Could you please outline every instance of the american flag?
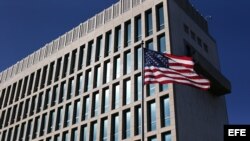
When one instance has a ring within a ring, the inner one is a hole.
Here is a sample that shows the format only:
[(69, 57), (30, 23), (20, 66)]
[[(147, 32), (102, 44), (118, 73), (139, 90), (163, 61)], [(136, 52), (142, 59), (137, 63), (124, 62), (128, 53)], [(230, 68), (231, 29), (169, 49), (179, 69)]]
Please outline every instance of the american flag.
[(144, 49), (144, 84), (148, 84), (157, 83), (161, 84), (174, 83), (178, 83), (193, 86), (202, 89), (206, 90), (210, 88), (210, 81), (204, 78), (196, 73), (193, 68), (194, 67), (194, 63), (190, 57), (182, 56), (177, 56), (169, 54), (159, 52), (147, 49)]

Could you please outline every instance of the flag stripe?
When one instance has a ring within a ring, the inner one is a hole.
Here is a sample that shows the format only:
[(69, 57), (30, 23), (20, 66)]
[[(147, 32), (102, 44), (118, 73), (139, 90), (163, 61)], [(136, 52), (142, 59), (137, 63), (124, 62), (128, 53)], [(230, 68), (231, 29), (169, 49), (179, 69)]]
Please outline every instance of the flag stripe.
[(177, 56), (169, 54), (165, 54), (158, 52), (145, 49), (145, 55), (144, 53), (145, 58), (144, 75), (144, 82), (145, 84), (158, 83), (162, 84), (171, 83), (175, 83), (184, 84), (192, 86), (203, 89), (209, 89), (210, 87), (210, 81), (197, 74), (193, 69), (194, 65), (194, 63), (190, 57), (182, 56)]

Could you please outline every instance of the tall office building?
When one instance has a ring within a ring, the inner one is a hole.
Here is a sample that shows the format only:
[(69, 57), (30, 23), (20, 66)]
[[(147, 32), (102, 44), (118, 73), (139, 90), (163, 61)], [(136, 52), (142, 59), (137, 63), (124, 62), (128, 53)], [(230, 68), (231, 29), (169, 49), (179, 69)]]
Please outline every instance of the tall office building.
[[(118, 141), (125, 140), (141, 141), (143, 136), (145, 141), (223, 141), (223, 125), (228, 122), (224, 94), (230, 93), (230, 82), (221, 74), (216, 44), (208, 32), (207, 21), (185, 0), (120, 0), (120, 1), (66, 33), (4, 71), (0, 73), (0, 141), (7, 141), (101, 141)], [(195, 70), (211, 80), (211, 90), (205, 91), (181, 84), (167, 84), (163, 85), (155, 84), (144, 86), (144, 94), (142, 90), (142, 41), (144, 41), (144, 47), (158, 51), (181, 55), (192, 56), (196, 64)]]

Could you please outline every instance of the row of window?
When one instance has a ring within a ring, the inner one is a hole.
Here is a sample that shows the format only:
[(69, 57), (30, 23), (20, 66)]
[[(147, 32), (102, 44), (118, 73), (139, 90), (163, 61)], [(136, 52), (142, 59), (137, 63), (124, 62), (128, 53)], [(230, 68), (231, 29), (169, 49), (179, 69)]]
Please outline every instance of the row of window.
[[(77, 70), (81, 70), (98, 61), (103, 57), (101, 56), (107, 57), (112, 51), (116, 52), (120, 50), (122, 46), (127, 47), (131, 45), (132, 38), (131, 34), (134, 33), (135, 41), (136, 42), (142, 39), (142, 26), (141, 15), (139, 15), (134, 18), (135, 24), (134, 32), (131, 31), (131, 20), (125, 22), (124, 27), (124, 36), (121, 31), (122, 31), (121, 26), (117, 26), (113, 31), (112, 30), (105, 33), (105, 37), (104, 35), (97, 37), (95, 44), (93, 40), (88, 42), (88, 45), (83, 45), (79, 48), (61, 57), (47, 65), (16, 82), (6, 88), (2, 89), (0, 97), (0, 101), (4, 101), (0, 105), (0, 109), (1, 109), (33, 93), (38, 91), (67, 76), (73, 74)], [(148, 36), (152, 35), (153, 31), (153, 24), (157, 25), (157, 32), (164, 28), (164, 13), (162, 3), (156, 6), (156, 21), (154, 24), (152, 17), (152, 10), (150, 9), (145, 12), (145, 35)], [(124, 60), (125, 64), (123, 74), (126, 74), (132, 71), (132, 56), (130, 51), (127, 51), (124, 55)], [(113, 78), (119, 77), (122, 73), (120, 68), (121, 60), (121, 56), (117, 55), (114, 61), (116, 70), (114, 70), (114, 74)], [(166, 51), (165, 35), (163, 34), (158, 36), (158, 46), (157, 50), (164, 52)], [(141, 49), (138, 49), (136, 53), (135, 62), (140, 62), (137, 64), (135, 64), (135, 68), (140, 68), (141, 64)], [(107, 74), (110, 74), (110, 62), (106, 61), (104, 65)], [(146, 47), (153, 49), (153, 41), (151, 40), (146, 43)], [(106, 76), (108, 77), (103, 79), (104, 84), (111, 79), (109, 75)], [(94, 78), (99, 81), (95, 83), (98, 87), (101, 83), (99, 78)], [(100, 72), (101, 67), (97, 67), (95, 71)], [(84, 90), (87, 91), (93, 86), (91, 85)], [(86, 74), (91, 76), (91, 70)], [(122, 40), (124, 37), (124, 44), (122, 45)], [(112, 33), (114, 32), (114, 38)]]
[[(92, 112), (92, 116), (98, 115), (100, 110), (100, 96), (97, 92), (96, 94), (86, 96), (81, 99), (78, 99), (73, 102), (70, 102), (63, 106), (57, 108), (28, 120), (27, 122), (23, 122), (3, 131), (2, 141), (17, 140), (21, 140), (26, 141), (41, 137), (70, 126), (75, 124), (79, 124), (81, 120), (85, 120), (89, 119)], [(119, 141), (121, 137), (123, 139), (127, 139), (133, 136), (140, 135), (142, 132), (142, 111), (140, 103), (132, 108), (125, 109), (118, 113), (112, 113), (110, 117), (103, 117), (99, 120), (93, 120), (87, 124), (82, 125), (81, 140), (86, 141), (87, 137), (91, 141), (97, 141), (97, 137), (99, 137), (103, 140), (106, 141), (109, 135), (112, 141)], [(146, 107), (147, 107), (145, 116), (147, 116), (146, 120), (147, 124), (146, 130), (149, 132), (154, 131), (160, 128), (166, 127), (170, 125), (170, 117), (169, 98), (166, 96), (161, 96), (160, 99), (160, 104), (158, 105), (156, 104), (155, 99), (147, 101)], [(102, 100), (103, 110), (105, 111), (107, 99), (106, 95), (106, 91), (104, 91)], [(73, 132), (74, 128), (72, 131), (74, 136), (72, 140), (78, 140), (78, 132)], [(161, 127), (157, 127), (157, 120), (160, 116), (161, 121), (159, 123)], [(69, 137), (67, 135), (66, 140), (68, 141)], [(133, 125), (134, 132), (132, 132), (132, 127)]]
[[(75, 77), (69, 78), (68, 81), (64, 81), (59, 84), (54, 85), (54, 86), (43, 91), (12, 106), (2, 111), (0, 117), (0, 130), (2, 127), (6, 127), (22, 120), (44, 111), (45, 110), (66, 101), (83, 94), (83, 74), (81, 73)], [(123, 105), (127, 105), (135, 101), (141, 100), (142, 96), (142, 78), (140, 73), (138, 73), (133, 76), (135, 77), (130, 77), (126, 78), (120, 82), (116, 82), (109, 87), (109, 86), (103, 88), (102, 91), (97, 91), (93, 92), (93, 103), (97, 103), (93, 105), (94, 109), (91, 114), (91, 118), (101, 113), (105, 113), (111, 110), (118, 108)], [(151, 96), (155, 95), (156, 91), (156, 84), (151, 84), (147, 86), (146, 96)], [(163, 91), (167, 91), (169, 85), (159, 85), (159, 92)], [(89, 105), (90, 100), (87, 96), (83, 103), (87, 106), (91, 106)], [(89, 79), (87, 74), (86, 81), (90, 80)], [(133, 83), (134, 87), (131, 87)], [(89, 94), (85, 93), (84, 95)], [(85, 86), (88, 87), (88, 85)]]
[[(123, 57), (123, 61), (121, 61), (121, 56), (117, 55), (114, 57), (112, 63), (110, 59), (106, 60), (103, 64), (99, 64), (92, 68), (87, 69), (85, 72), (85, 80), (81, 74), (77, 76), (77, 80), (74, 80), (74, 77), (70, 78), (69, 90), (68, 90), (71, 96), (74, 93), (78, 94), (83, 92), (86, 92), (94, 88), (98, 87), (102, 84), (105, 84), (111, 81), (111, 79), (115, 80), (121, 76), (129, 73), (135, 70), (141, 69), (142, 65), (142, 50), (140, 46), (135, 48), (134, 54), (129, 50), (125, 50)], [(61, 66), (62, 60), (63, 59), (59, 58), (56, 63), (57, 65), (55, 73), (55, 77), (53, 72), (55, 64), (55, 62), (50, 63), (50, 66), (47, 65), (33, 73), (28, 77), (27, 75), (25, 78), (20, 80), (12, 85), (8, 86), (7, 89), (3, 89), (1, 95), (0, 100), (3, 101), (0, 105), (0, 107), (4, 108), (9, 104), (9, 105), (16, 101), (25, 97), (25, 95), (29, 96), (32, 92), (37, 92), (40, 86), (40, 90), (46, 87), (44, 83), (47, 81), (47, 86), (51, 85), (53, 76), (56, 80), (60, 79), (58, 77)], [(163, 52), (166, 47), (165, 35), (161, 33), (158, 37), (158, 48), (154, 48), (152, 39), (146, 41), (146, 47), (155, 50), (159, 50)], [(74, 69), (72, 69), (75, 65), (75, 61), (74, 57), (77, 52), (75, 49), (72, 53), (72, 58), (70, 68), (72, 74)], [(69, 55), (67, 53), (64, 58), (66, 66), (68, 66), (68, 59)], [(74, 91), (74, 83), (76, 86), (78, 91)], [(63, 67), (63, 73), (66, 76), (67, 73), (64, 72), (65, 68)], [(134, 64), (132, 62), (134, 56)], [(111, 72), (112, 67), (113, 68), (112, 75)], [(85, 84), (83, 88), (83, 86), (83, 80)], [(47, 75), (47, 69), (49, 72)], [(122, 62), (124, 62), (122, 66)], [(81, 50), (80, 53), (81, 56)], [(27, 90), (27, 94), (26, 93)]]
[(201, 48), (202, 46), (207, 53), (208, 51), (208, 47), (206, 43), (202, 42), (201, 38), (199, 37), (191, 30), (189, 28), (185, 23), (184, 25), (184, 29), (185, 33), (189, 34), (189, 32), (191, 37), (196, 43), (197, 41), (197, 43)]

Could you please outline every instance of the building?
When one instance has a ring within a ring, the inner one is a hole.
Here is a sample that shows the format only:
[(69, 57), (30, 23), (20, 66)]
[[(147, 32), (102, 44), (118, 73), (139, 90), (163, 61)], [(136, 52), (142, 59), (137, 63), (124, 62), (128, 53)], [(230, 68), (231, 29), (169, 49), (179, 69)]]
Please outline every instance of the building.
[[(223, 125), (228, 123), (224, 93), (230, 93), (230, 83), (220, 72), (220, 67), (215, 40), (209, 35), (207, 21), (185, 0), (121, 0), (63, 35), (4, 71), (0, 73), (0, 141), (26, 141), (30, 140), (39, 141), (98, 141), (142, 140), (142, 134), (146, 141), (223, 141)], [(210, 79), (213, 85), (209, 91), (204, 91), (188, 86), (176, 84), (161, 85), (153, 84), (144, 87), (144, 107), (142, 107), (142, 53), (141, 44), (143, 40), (145, 47), (164, 52), (180, 55), (192, 56), (196, 63), (196, 70)]]

